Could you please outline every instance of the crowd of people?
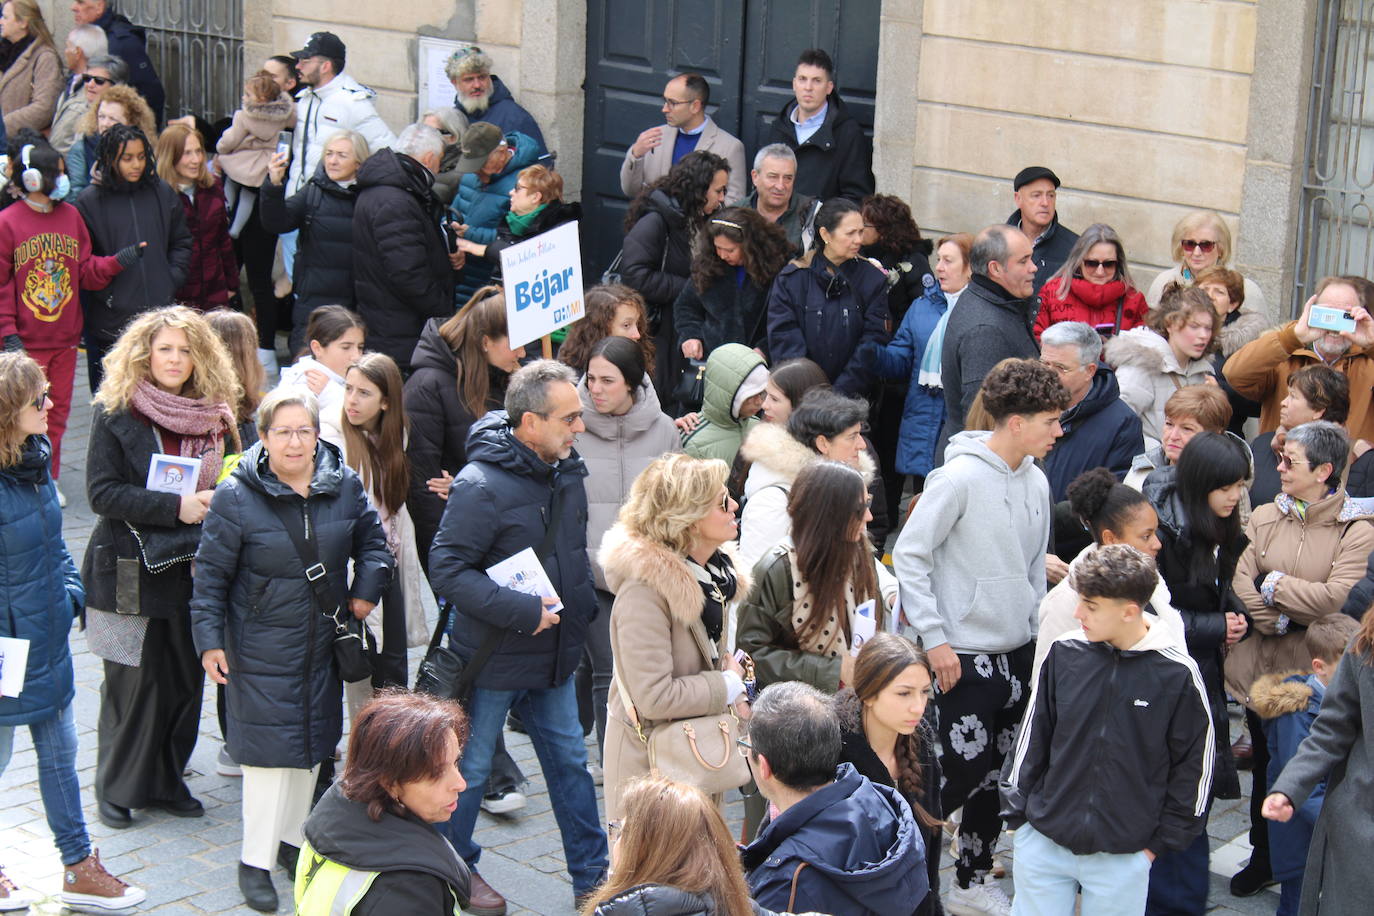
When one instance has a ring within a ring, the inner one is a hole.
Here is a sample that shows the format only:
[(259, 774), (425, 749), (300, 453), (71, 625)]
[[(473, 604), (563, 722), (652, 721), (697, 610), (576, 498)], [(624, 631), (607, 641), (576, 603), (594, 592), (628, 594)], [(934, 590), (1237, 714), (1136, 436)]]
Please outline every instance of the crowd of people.
[[(346, 68), (348, 48), (329, 31), (251, 71), (232, 119), (165, 118), (163, 95), (138, 33), (102, 0), (78, 0), (62, 63), (33, 0), (6, 0), (0, 13), (0, 103), (9, 140), (0, 229), (0, 515), (4, 637), (27, 642), (22, 691), (0, 697), (0, 771), (19, 725), (29, 726), (68, 905), (123, 910), (147, 895), (105, 869), (87, 834), (76, 771), (72, 618), (103, 669), (93, 791), (97, 818), (112, 830), (136, 826), (149, 808), (192, 819), (205, 813), (186, 782), (207, 677), (217, 686), (221, 774), (243, 779), (238, 885), (250, 908), (276, 912), (280, 866), (298, 913), (505, 914), (506, 898), (480, 874), (479, 812), (518, 817), (526, 777), (504, 747), (508, 728), (527, 733), (544, 778), (580, 914), (1070, 914), (1205, 912), (1212, 803), (1242, 796), (1238, 769), (1251, 768), (1251, 861), (1230, 880), (1240, 897), (1280, 882), (1279, 915), (1356, 912), (1374, 889), (1357, 848), (1369, 836), (1374, 714), (1374, 284), (1359, 276), (1326, 277), (1293, 319), (1272, 326), (1258, 286), (1229, 266), (1234, 239), (1216, 213), (1190, 212), (1173, 230), (1174, 266), (1141, 291), (1119, 232), (1102, 222), (1076, 233), (1058, 220), (1059, 175), (1041, 165), (1017, 173), (1007, 222), (925, 239), (907, 202), (875, 187), (869, 141), (846, 109), (824, 49), (799, 55), (790, 100), (753, 154), (709, 117), (710, 83), (693, 72), (666, 81), (662, 116), (626, 150), (618, 189), (629, 198), (622, 255), (585, 294), (584, 314), (533, 360), (508, 329), (499, 252), (580, 217), (534, 120), (474, 45), (447, 60), (455, 101), (393, 131)], [(85, 487), (97, 520), (79, 572), (61, 536), (60, 450), (82, 348), (94, 405)], [(31, 889), (0, 871), (0, 911), (26, 907)], [(723, 800), (744, 794), (744, 824), (727, 824)], [(939, 856), (952, 832), (953, 881), (943, 890)], [(411, 680), (406, 650), (429, 645), (419, 681)]]

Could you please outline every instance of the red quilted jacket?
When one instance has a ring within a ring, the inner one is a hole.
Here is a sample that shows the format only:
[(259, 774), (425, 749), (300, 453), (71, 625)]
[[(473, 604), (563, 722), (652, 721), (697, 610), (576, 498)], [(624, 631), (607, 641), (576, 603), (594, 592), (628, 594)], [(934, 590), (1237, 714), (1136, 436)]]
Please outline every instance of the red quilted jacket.
[(226, 305), (231, 294), (239, 289), (239, 271), (228, 230), (229, 226), (226, 203), (221, 183), (217, 180), (211, 188), (194, 188), (194, 198), (189, 197), (185, 191), (178, 193), (193, 242), (191, 261), (187, 281), (176, 293), (176, 301), (200, 310), (207, 310)]

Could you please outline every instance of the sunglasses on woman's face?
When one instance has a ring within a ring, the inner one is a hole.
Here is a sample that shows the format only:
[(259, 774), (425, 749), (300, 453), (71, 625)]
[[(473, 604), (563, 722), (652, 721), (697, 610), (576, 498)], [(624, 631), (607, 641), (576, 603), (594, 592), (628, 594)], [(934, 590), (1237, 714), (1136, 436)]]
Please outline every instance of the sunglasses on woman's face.
[(1199, 249), (1204, 253), (1210, 253), (1215, 247), (1217, 243), (1211, 240), (1204, 240), (1184, 239), (1181, 243), (1182, 248), (1187, 252), (1191, 252), (1195, 249)]
[(110, 78), (98, 76), (91, 74), (87, 74), (82, 77), (82, 85), (93, 82), (100, 86), (108, 86), (115, 85), (116, 81)]
[(1100, 269), (1115, 270), (1120, 262), (1116, 259), (1107, 259), (1103, 260), (1089, 259), (1085, 258), (1082, 262), (1083, 268), (1093, 270)]
[(31, 405), (35, 410), (41, 411), (50, 399), (50, 387), (44, 389), (41, 394), (37, 396)]

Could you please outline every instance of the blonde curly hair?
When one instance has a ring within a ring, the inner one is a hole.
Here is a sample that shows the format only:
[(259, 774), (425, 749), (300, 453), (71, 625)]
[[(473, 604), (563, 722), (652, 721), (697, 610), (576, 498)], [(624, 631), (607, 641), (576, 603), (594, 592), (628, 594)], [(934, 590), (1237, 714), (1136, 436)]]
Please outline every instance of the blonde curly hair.
[(78, 121), (76, 129), (78, 136), (98, 136), (97, 121), (98, 110), (101, 104), (114, 103), (122, 105), (129, 120), (129, 125), (140, 128), (148, 139), (150, 145), (148, 151), (150, 157), (153, 151), (151, 145), (158, 136), (155, 116), (143, 97), (132, 87), (125, 85), (115, 85), (107, 88), (101, 95), (95, 104), (91, 105)]
[(178, 305), (155, 309), (137, 316), (127, 327), (103, 359), (104, 378), (92, 402), (111, 413), (128, 408), (138, 383), (150, 378), (150, 359), (153, 342), (158, 333), (166, 329), (179, 329), (185, 333), (191, 350), (192, 371), (182, 391), (183, 396), (192, 399), (229, 405), (231, 412), (240, 403), (242, 389), (225, 343), (201, 314), (188, 307)]
[(654, 459), (634, 481), (629, 494), (618, 515), (618, 522), (631, 534), (659, 544), (679, 554), (686, 554), (694, 542), (693, 527), (719, 504), (730, 468), (720, 459), (698, 459), (679, 452)]

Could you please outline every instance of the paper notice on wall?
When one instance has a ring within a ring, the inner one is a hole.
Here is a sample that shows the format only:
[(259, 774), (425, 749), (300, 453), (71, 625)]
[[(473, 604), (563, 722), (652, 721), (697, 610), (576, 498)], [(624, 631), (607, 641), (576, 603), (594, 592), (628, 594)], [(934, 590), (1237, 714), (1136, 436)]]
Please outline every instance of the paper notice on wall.
[(857, 657), (865, 643), (875, 635), (876, 629), (876, 604), (874, 599), (869, 599), (856, 607), (852, 621), (851, 655)]
[(0, 696), (15, 697), (21, 693), (25, 682), (27, 657), (29, 650), (29, 640), (6, 637), (0, 637)]
[[(486, 571), (489, 577), (499, 585), (527, 594), (559, 599), (551, 582), (532, 548), (526, 548), (507, 559), (490, 567)], [(557, 604), (546, 609), (554, 613), (561, 613), (563, 605), (560, 599)]]

